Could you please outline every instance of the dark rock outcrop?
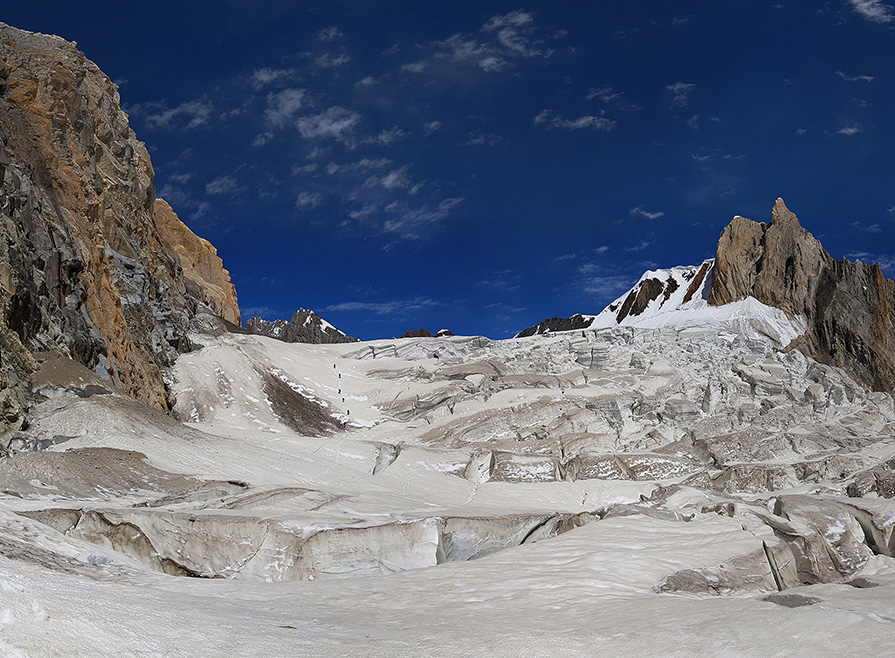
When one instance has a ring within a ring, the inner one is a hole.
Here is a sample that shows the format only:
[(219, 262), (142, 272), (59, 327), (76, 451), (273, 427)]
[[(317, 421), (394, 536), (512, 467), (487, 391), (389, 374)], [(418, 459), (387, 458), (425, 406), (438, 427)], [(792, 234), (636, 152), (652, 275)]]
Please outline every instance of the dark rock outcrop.
[(319, 344), (325, 344), (358, 342), (359, 339), (349, 336), (322, 318), (312, 310), (300, 308), (288, 322), (283, 320), (268, 321), (258, 317), (249, 318), (245, 324), (245, 329), (250, 333), (269, 337), (288, 342)]
[(399, 338), (429, 338), (433, 337), (433, 334), (424, 328), (420, 328), (420, 329), (408, 331), (402, 334)]
[(419, 338), (442, 337), (447, 337), (454, 336), (454, 333), (447, 329), (442, 329), (434, 334), (423, 328), (407, 331), (398, 338)]
[(72, 44), (60, 38), (26, 32), (0, 23), (0, 429), (22, 425), (30, 391), (29, 377), (36, 367), (32, 352), (55, 352), (84, 365), (132, 396), (158, 408), (167, 407), (162, 368), (172, 363), (179, 351), (189, 350), (188, 320), (206, 300), (196, 298), (187, 283), (176, 248), (160, 233), (155, 218), (153, 171), (145, 145), (137, 140), (120, 105), (116, 86)]
[(777, 199), (769, 226), (737, 216), (723, 231), (718, 246), (709, 302), (714, 305), (725, 304), (751, 296), (765, 304), (779, 308), (792, 317), (801, 317), (807, 322), (807, 332), (794, 345), (819, 362), (845, 368), (860, 382), (874, 390), (895, 390), (895, 282), (884, 277), (879, 266), (832, 258), (786, 207), (782, 199)]
[(584, 316), (580, 314), (576, 314), (568, 318), (562, 318), (556, 317), (544, 319), (539, 323), (522, 331), (515, 335), (515, 338), (521, 338), (553, 332), (576, 330), (589, 328), (594, 321), (594, 316)]

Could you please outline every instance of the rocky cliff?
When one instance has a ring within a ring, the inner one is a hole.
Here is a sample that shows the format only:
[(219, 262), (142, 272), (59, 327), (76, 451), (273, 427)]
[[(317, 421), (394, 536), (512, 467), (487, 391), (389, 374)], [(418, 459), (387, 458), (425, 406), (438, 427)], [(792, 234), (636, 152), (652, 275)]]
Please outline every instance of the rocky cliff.
[(764, 303), (781, 309), (791, 316), (805, 318), (808, 331), (795, 343), (799, 349), (820, 362), (845, 368), (861, 383), (877, 390), (895, 390), (895, 282), (885, 279), (878, 265), (834, 259), (808, 231), (801, 226), (795, 214), (789, 211), (782, 199), (778, 199), (773, 209), (771, 224), (758, 223), (738, 216), (723, 230), (718, 246), (710, 293), (710, 304), (722, 305), (751, 296)]
[[(81, 363), (132, 396), (161, 409), (167, 405), (161, 369), (189, 347), (187, 329), (190, 318), (202, 305), (232, 315), (236, 306), (235, 293), (223, 283), (227, 273), (216, 271), (207, 247), (194, 251), (194, 236), (187, 230), (161, 232), (155, 221), (160, 214), (163, 228), (173, 223), (155, 203), (152, 166), (145, 145), (137, 140), (120, 105), (116, 86), (72, 44), (60, 38), (26, 32), (0, 23), (0, 294), (0, 428), (23, 424), (36, 352), (54, 352)], [(215, 288), (221, 288), (220, 304), (215, 308)], [(207, 287), (194, 283), (205, 278)]]
[(257, 317), (250, 318), (246, 321), (245, 328), (248, 332), (273, 338), (287, 342), (300, 343), (325, 344), (355, 342), (359, 340), (349, 336), (325, 320), (312, 310), (300, 308), (288, 322), (283, 320), (270, 321)]
[(156, 198), (153, 207), (153, 217), (157, 228), (162, 238), (172, 246), (180, 261), (188, 294), (212, 313), (235, 325), (242, 325), (235, 287), (214, 246), (208, 241), (195, 235), (179, 218), (169, 204), (162, 199)]

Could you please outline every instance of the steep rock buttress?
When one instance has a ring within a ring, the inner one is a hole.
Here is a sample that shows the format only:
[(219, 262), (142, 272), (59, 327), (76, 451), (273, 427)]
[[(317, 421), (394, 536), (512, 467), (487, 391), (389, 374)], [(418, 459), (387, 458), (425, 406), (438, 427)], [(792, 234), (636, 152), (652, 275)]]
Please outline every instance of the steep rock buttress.
[(0, 23), (0, 429), (24, 423), (30, 376), (36, 366), (34, 353), (50, 352), (71, 358), (101, 375), (132, 396), (161, 409), (167, 405), (161, 369), (170, 364), (179, 352), (189, 349), (187, 330), (190, 318), (203, 304), (226, 317), (237, 313), (235, 294), (224, 271), (210, 276), (211, 288), (221, 287), (224, 296), (218, 308), (190, 282), (196, 278), (209, 280), (207, 272), (215, 269), (215, 263), (184, 266), (175, 239), (158, 229), (152, 166), (145, 145), (137, 140), (120, 105), (116, 86), (72, 44), (60, 38), (27, 32)]

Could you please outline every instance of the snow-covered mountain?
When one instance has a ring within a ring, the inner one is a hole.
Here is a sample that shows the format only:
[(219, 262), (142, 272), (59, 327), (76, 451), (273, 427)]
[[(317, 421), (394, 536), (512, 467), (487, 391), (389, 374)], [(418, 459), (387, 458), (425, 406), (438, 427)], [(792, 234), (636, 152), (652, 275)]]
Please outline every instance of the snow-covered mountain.
[(779, 346), (784, 347), (805, 332), (805, 323), (797, 318), (791, 318), (779, 309), (768, 306), (751, 297), (721, 306), (714, 306), (709, 303), (714, 259), (709, 259), (697, 266), (680, 266), (646, 271), (632, 288), (611, 303), (597, 315), (576, 315), (566, 319), (556, 318), (548, 319), (518, 334), (517, 338), (546, 333), (582, 329), (601, 329), (620, 326), (650, 329), (667, 328), (682, 329), (702, 327), (719, 329), (724, 328), (752, 337), (763, 336), (770, 338)]
[(357, 342), (358, 339), (349, 336), (324, 319), (312, 310), (300, 308), (288, 322), (283, 320), (268, 321), (258, 317), (249, 318), (245, 324), (245, 329), (253, 334), (261, 335), (292, 343), (298, 342), (302, 343), (323, 344)]

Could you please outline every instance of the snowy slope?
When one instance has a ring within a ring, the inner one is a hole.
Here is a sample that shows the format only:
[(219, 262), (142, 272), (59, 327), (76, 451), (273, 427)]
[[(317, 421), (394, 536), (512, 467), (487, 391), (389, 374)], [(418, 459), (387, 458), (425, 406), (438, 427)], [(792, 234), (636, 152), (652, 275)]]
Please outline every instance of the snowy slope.
[(804, 320), (790, 318), (781, 310), (765, 305), (751, 297), (724, 306), (712, 306), (708, 303), (714, 259), (709, 259), (699, 266), (684, 266), (646, 271), (633, 288), (610, 304), (594, 318), (590, 328), (594, 329), (621, 326), (656, 329), (661, 328), (685, 329), (690, 328), (721, 328), (753, 338), (764, 336), (782, 348), (805, 331)]

